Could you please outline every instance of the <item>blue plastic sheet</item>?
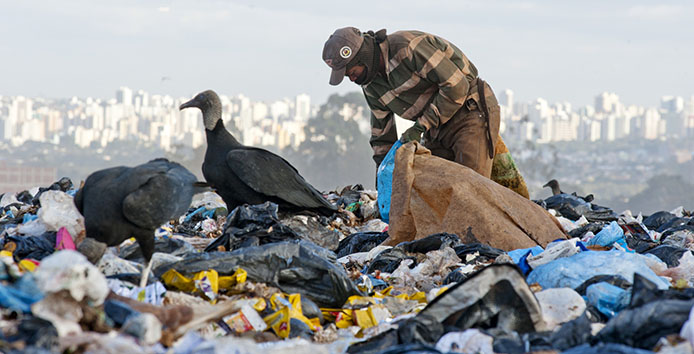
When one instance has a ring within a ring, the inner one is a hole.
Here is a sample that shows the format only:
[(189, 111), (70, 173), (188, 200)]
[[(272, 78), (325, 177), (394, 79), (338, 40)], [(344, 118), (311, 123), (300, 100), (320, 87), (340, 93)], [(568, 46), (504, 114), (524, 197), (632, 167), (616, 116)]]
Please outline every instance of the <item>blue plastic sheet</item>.
[(642, 255), (612, 250), (610, 251), (597, 251), (581, 252), (570, 257), (558, 259), (538, 267), (529, 274), (527, 280), (529, 284), (538, 283), (545, 289), (551, 288), (568, 287), (574, 289), (590, 278), (597, 275), (618, 275), (633, 283), (634, 273), (638, 273), (656, 284), (659, 289), (669, 289), (669, 283), (654, 273), (646, 264)]
[(393, 145), (379, 166), (377, 173), (377, 182), (378, 198), (377, 200), (381, 217), (381, 218), (385, 223), (389, 223), (389, 217), (390, 205), (392, 190), (392, 184), (393, 172), (395, 164), (395, 156), (397, 149), (403, 144), (398, 140)]

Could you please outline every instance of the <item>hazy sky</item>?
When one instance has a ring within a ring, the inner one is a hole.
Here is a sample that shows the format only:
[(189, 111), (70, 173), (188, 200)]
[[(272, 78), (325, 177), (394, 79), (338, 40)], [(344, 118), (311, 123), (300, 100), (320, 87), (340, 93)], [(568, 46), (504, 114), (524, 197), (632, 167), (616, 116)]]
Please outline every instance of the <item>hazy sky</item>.
[(346, 80), (338, 87), (328, 86), (329, 69), (321, 60), (322, 44), (337, 27), (354, 26), (364, 30), (385, 28), (390, 32), (405, 29), (418, 29), (439, 35), (456, 44), (475, 64), (483, 77), (498, 91), (510, 87), (520, 101), (541, 97), (554, 101), (568, 101), (576, 105), (592, 104), (594, 95), (603, 91), (617, 92), (625, 103), (656, 106), (661, 95), (673, 94), (688, 97), (694, 94), (694, 1), (500, 1), (494, 0), (410, 1), (311, 1), (307, 0), (189, 1), (146, 0), (106, 1), (88, 0), (32, 1), (0, 0), (0, 95), (24, 95), (62, 98), (70, 96), (111, 98), (119, 86), (187, 97), (208, 88), (227, 94), (243, 93), (255, 100), (272, 100), (304, 93), (311, 94), (314, 103), (322, 103), (330, 93), (358, 90), (358, 86)]

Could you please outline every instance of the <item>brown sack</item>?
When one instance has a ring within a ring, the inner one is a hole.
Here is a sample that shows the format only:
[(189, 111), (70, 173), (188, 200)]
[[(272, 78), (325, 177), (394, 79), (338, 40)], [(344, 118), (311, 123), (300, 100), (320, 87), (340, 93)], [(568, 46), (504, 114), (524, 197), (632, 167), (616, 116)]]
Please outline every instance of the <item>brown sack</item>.
[(399, 148), (396, 155), (392, 187), (389, 237), (383, 245), (395, 245), (401, 242), (419, 239), (435, 233), (443, 232), (454, 233), (460, 236), (466, 235), (469, 228), (478, 241), (506, 251), (521, 248), (527, 248), (539, 245), (544, 247), (553, 240), (567, 237), (556, 219), (540, 206), (531, 201), (464, 166), (432, 155), (430, 151), (416, 142), (411, 142)]

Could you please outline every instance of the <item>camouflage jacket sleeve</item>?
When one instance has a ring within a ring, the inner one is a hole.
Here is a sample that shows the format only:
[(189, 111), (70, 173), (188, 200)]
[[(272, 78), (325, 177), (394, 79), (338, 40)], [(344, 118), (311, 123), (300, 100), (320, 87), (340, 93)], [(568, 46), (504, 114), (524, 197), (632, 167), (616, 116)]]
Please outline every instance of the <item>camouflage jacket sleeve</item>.
[(412, 61), (413, 69), (423, 78), (438, 85), (438, 92), (434, 94), (431, 103), (422, 111), (422, 115), (417, 121), (427, 129), (435, 128), (447, 122), (462, 106), (465, 102), (470, 88), (470, 82), (476, 78), (476, 69), (458, 49), (446, 41), (434, 36), (426, 36), (412, 48)]
[(364, 93), (368, 105), (371, 111), (370, 119), (371, 125), (371, 131), (370, 144), (373, 150), (373, 158), (377, 165), (379, 165), (392, 146), (398, 139), (393, 112), (384, 107), (378, 100), (370, 95), (364, 89)]

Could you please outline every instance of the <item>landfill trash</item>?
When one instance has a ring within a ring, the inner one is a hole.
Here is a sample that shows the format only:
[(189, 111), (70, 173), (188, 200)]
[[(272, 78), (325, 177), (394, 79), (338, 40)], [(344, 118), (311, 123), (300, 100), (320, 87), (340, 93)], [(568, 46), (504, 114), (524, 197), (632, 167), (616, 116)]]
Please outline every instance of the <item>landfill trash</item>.
[(613, 317), (620, 311), (629, 305), (630, 297), (630, 293), (623, 289), (605, 282), (598, 282), (587, 287), (586, 291), (586, 295), (589, 304), (595, 307), (603, 314), (609, 318)]
[(38, 289), (32, 274), (25, 274), (15, 281), (13, 284), (5, 285), (0, 284), (0, 307), (11, 310), (20, 311), (26, 313), (31, 313), (31, 305), (43, 298), (43, 293)]
[(490, 354), (494, 354), (493, 345), (493, 337), (483, 333), (476, 329), (469, 329), (462, 332), (450, 332), (442, 336), (436, 344), (436, 349), (445, 353), (469, 353)]
[(527, 256), (527, 262), (530, 267), (535, 268), (559, 258), (569, 257), (581, 251), (581, 247), (577, 246), (578, 239), (563, 240), (558, 242), (553, 242), (547, 245), (546, 249), (542, 252), (536, 255)]
[(228, 216), (223, 235), (218, 238), (208, 245), (205, 251), (208, 252), (219, 250), (229, 251), (252, 246), (259, 246), (271, 243), (289, 240), (299, 239), (301, 237), (290, 228), (280, 222), (277, 214), (278, 210), (278, 205), (267, 201), (266, 203), (258, 205), (241, 205), (234, 209)]
[(542, 311), (543, 318), (546, 324), (548, 329), (554, 329), (562, 324), (573, 320), (581, 315), (586, 309), (586, 304), (582, 297), (574, 290), (567, 288), (555, 288), (547, 289), (534, 294), (540, 304)]
[(64, 192), (55, 190), (48, 190), (41, 194), (39, 199), (41, 206), (37, 214), (40, 221), (46, 226), (48, 231), (58, 231), (61, 227), (65, 227), (69, 233), (73, 237), (85, 231), (84, 223), (84, 219), (75, 206), (72, 197)]
[[(573, 238), (568, 240), (559, 224), (554, 224), (560, 234), (546, 243), (501, 249), (489, 244), (486, 234), (469, 226), (452, 233), (433, 233), (392, 245), (383, 245), (393, 229), (378, 218), (377, 193), (356, 185), (329, 192), (327, 199), (341, 210), (330, 218), (306, 213), (266, 213), (268, 205), (244, 206), (259, 213), (246, 225), (230, 220), (220, 199), (212, 192), (197, 196), (185, 214), (156, 229), (151, 281), (145, 288), (137, 286), (143, 261), (140, 250), (131, 239), (114, 248), (69, 232), (66, 224), (50, 231), (38, 215), (44, 205), (38, 202), (36, 189), (0, 197), (9, 203), (0, 209), (0, 339), (0, 352), (93, 351), (114, 353), (224, 351), (289, 353), (296, 352), (332, 353), (477, 352), (503, 352), (636, 353), (640, 352), (691, 353), (691, 319), (694, 306), (694, 229), (691, 214), (683, 209), (643, 216), (627, 211), (609, 220), (607, 210), (594, 207), (574, 220), (551, 209)], [(254, 246), (209, 247), (211, 252), (202, 251), (225, 234), (247, 240), (263, 233), (271, 234), (285, 227), (297, 238), (275, 240)], [(57, 182), (55, 189), (45, 188), (41, 195), (61, 189)]]
[(67, 290), (76, 301), (80, 301), (85, 298), (92, 302), (95, 306), (102, 303), (108, 294), (108, 287), (105, 276), (79, 252), (71, 250), (63, 250), (56, 252), (43, 260), (35, 273), (36, 282), (40, 290), (45, 293), (54, 293), (63, 290)]
[(38, 236), (30, 236), (8, 235), (4, 239), (3, 249), (11, 251), (14, 258), (18, 261), (24, 259), (32, 259), (40, 261), (49, 256), (55, 251), (56, 239), (56, 232), (46, 232)]
[(270, 243), (260, 246), (247, 247), (231, 252), (212, 252), (192, 256), (179, 262), (154, 269), (155, 275), (160, 276), (170, 269), (174, 269), (185, 276), (209, 269), (214, 269), (221, 275), (231, 275), (240, 267), (248, 272), (248, 279), (255, 282), (263, 282), (279, 288), (288, 293), (299, 293), (311, 299), (322, 306), (340, 307), (349, 296), (361, 294), (346, 274), (343, 267), (337, 264), (334, 253), (309, 242), (300, 240)]
[(156, 343), (161, 339), (162, 333), (162, 323), (153, 315), (149, 313), (143, 313), (129, 316), (126, 320), (122, 327), (122, 331), (138, 339), (143, 343), (147, 345), (152, 345)]
[(391, 205), (391, 200), (393, 177), (395, 165), (395, 154), (402, 144), (398, 139), (392, 146), (382, 161), (378, 168), (377, 173), (378, 205), (381, 218), (384, 222), (389, 223), (390, 221), (389, 216)]
[(694, 304), (694, 300), (657, 300), (636, 308), (624, 309), (607, 323), (604, 329), (600, 331), (596, 337), (603, 342), (621, 343), (633, 347), (644, 349), (652, 349), (661, 337), (671, 334), (678, 334), (688, 318), (691, 309)]
[(624, 237), (624, 233), (622, 229), (616, 221), (612, 221), (609, 225), (596, 234), (595, 237), (588, 241), (587, 245), (597, 245), (605, 247), (610, 246), (616, 242), (621, 238)]
[(636, 254), (614, 251), (600, 252), (593, 251), (581, 252), (570, 257), (558, 259), (538, 267), (528, 274), (527, 283), (537, 283), (544, 288), (559, 288), (564, 287), (575, 288), (588, 279), (596, 275), (609, 274), (619, 275), (632, 283), (635, 272), (644, 276), (656, 284), (661, 289), (666, 289), (670, 286), (666, 281), (656, 275), (646, 264), (643, 256)]
[(337, 257), (340, 258), (352, 254), (360, 252), (367, 252), (380, 244), (388, 238), (387, 232), (364, 232), (362, 233), (356, 233), (348, 236), (340, 241), (336, 250)]

